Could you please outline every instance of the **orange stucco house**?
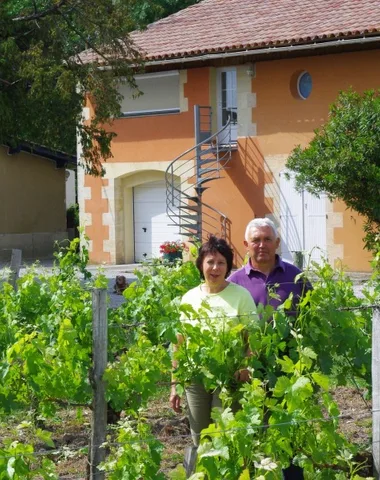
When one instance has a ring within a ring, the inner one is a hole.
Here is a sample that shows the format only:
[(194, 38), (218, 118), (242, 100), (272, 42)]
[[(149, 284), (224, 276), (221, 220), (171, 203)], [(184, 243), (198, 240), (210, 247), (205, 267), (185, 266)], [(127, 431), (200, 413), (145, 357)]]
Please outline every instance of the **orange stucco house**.
[[(150, 25), (146, 30), (132, 33), (133, 40), (146, 57), (146, 74), (135, 77), (143, 95), (134, 100), (127, 87), (121, 87), (123, 115), (114, 122), (113, 159), (105, 164), (105, 177), (95, 178), (78, 172), (78, 184), (81, 221), (90, 240), (91, 262), (122, 263), (137, 262), (159, 255), (159, 244), (166, 240), (217, 233), (226, 237), (235, 249), (238, 267), (244, 256), (243, 238), (246, 224), (254, 217), (269, 216), (275, 221), (281, 234), (281, 254), (292, 261), (299, 250), (317, 261), (325, 256), (333, 266), (341, 262), (348, 270), (368, 271), (370, 256), (363, 248), (362, 218), (339, 202), (330, 202), (325, 194), (319, 198), (295, 191), (292, 179), (285, 176), (285, 166), (288, 155), (296, 145), (306, 146), (313, 136), (313, 131), (327, 120), (329, 106), (341, 91), (351, 87), (359, 92), (380, 87), (380, 12), (378, 0), (327, 0), (204, 0), (197, 4)], [(90, 116), (91, 106), (89, 102), (84, 114)]]

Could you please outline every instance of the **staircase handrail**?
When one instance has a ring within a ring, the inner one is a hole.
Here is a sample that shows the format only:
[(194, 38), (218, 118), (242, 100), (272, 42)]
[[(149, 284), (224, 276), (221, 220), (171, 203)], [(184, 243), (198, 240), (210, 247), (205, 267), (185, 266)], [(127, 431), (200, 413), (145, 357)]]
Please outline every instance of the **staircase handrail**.
[[(204, 202), (203, 201), (202, 205), (207, 208), (209, 209), (221, 217), (221, 222), (222, 229), (219, 233), (222, 238), (226, 238), (227, 236), (226, 227), (227, 219), (228, 219), (227, 215), (222, 212), (216, 208)], [(203, 214), (208, 217), (213, 218), (207, 211), (203, 211)], [(213, 226), (213, 224), (206, 221), (205, 219), (205, 223), (210, 226)], [(213, 232), (216, 233), (218, 232)]]
[(225, 214), (214, 207), (204, 202), (203, 201), (203, 206), (204, 206), (212, 210), (216, 213), (222, 217), (228, 218)]
[(198, 148), (202, 145), (210, 143), (212, 139), (216, 137), (229, 127), (231, 123), (231, 117), (229, 117), (227, 123), (216, 132), (209, 137), (204, 140), (203, 140), (194, 146), (190, 147), (189, 149), (182, 153), (173, 160), (169, 165), (166, 170), (166, 174), (168, 171), (173, 164), (182, 157), (186, 155), (192, 151), (197, 149)]
[[(178, 202), (177, 208), (190, 208), (184, 198), (190, 199), (193, 197), (187, 191), (197, 187), (198, 183), (193, 184), (189, 184), (187, 188), (183, 189), (184, 185), (187, 180), (180, 180), (177, 186), (174, 182), (174, 178), (176, 175), (179, 179), (193, 170), (195, 165), (194, 160), (198, 158), (198, 151), (205, 145), (210, 145), (210, 153), (214, 153), (215, 157), (213, 163), (217, 165), (217, 170), (226, 165), (231, 158), (232, 143), (230, 134), (226, 139), (227, 141), (221, 144), (225, 147), (219, 150), (217, 141), (213, 147), (214, 140), (218, 138), (222, 133), (230, 129), (231, 123), (231, 117), (229, 117), (227, 123), (217, 131), (205, 139), (194, 145), (176, 157), (168, 166), (165, 172), (165, 179), (167, 187), (166, 198), (167, 196), (167, 211), (170, 218), (177, 216), (174, 206)], [(218, 222), (221, 229), (220, 235), (226, 237), (226, 225), (228, 217), (224, 213), (202, 201), (202, 206), (204, 207), (203, 214), (208, 219), (204, 218), (205, 222), (210, 228), (215, 226), (209, 219), (215, 219), (211, 213), (213, 212), (220, 217)], [(182, 228), (193, 228), (189, 226), (187, 227), (186, 222), (182, 224)], [(194, 175), (190, 173), (190, 178)], [(208, 176), (204, 177), (207, 181)], [(179, 227), (180, 224), (176, 223)]]

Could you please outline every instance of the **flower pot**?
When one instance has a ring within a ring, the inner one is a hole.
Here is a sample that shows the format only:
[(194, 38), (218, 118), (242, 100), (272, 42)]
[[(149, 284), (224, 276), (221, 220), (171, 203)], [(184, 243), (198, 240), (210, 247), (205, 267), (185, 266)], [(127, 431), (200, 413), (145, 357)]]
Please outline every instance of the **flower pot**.
[(170, 263), (174, 263), (176, 259), (182, 259), (182, 252), (180, 251), (176, 251), (178, 252), (163, 253), (163, 260), (164, 260)]

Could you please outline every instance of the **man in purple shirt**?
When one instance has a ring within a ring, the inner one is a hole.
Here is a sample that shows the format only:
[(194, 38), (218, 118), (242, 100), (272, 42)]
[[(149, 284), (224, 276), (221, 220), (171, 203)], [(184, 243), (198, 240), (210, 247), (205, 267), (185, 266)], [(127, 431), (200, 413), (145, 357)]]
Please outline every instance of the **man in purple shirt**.
[(244, 244), (246, 246), (249, 257), (247, 264), (232, 274), (228, 280), (244, 287), (249, 290), (256, 304), (272, 305), (275, 309), (287, 299), (292, 292), (293, 296), (293, 307), (289, 314), (295, 314), (296, 307), (300, 298), (311, 288), (310, 284), (302, 278), (296, 280), (297, 275), (301, 274), (301, 270), (292, 264), (285, 261), (275, 253), (281, 242), (274, 224), (269, 218), (256, 218), (247, 225)]
[[(295, 279), (302, 272), (299, 268), (283, 260), (275, 253), (281, 242), (274, 224), (269, 218), (256, 218), (247, 224), (244, 244), (247, 249), (249, 260), (246, 265), (231, 275), (228, 280), (244, 287), (249, 290), (256, 304), (270, 305), (275, 309), (285, 301), (292, 292), (293, 296), (292, 308), (286, 312), (290, 315), (296, 315), (297, 307), (299, 300), (312, 286), (304, 279)], [(282, 471), (284, 480), (304, 480), (303, 469), (292, 464)]]

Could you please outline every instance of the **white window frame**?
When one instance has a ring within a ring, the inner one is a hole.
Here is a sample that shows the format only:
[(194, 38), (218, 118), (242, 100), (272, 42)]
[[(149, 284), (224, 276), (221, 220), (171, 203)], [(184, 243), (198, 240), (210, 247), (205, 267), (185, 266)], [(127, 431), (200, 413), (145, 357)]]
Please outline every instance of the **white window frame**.
[(222, 105), (222, 74), (228, 72), (235, 72), (236, 82), (235, 98), (236, 102), (236, 107), (232, 103), (230, 98), (232, 108), (236, 108), (236, 112), (237, 119), (235, 123), (231, 123), (231, 139), (233, 142), (237, 142), (238, 130), (238, 112), (237, 89), (237, 69), (236, 65), (231, 67), (227, 67), (219, 68), (217, 72), (217, 111), (218, 125), (218, 129), (222, 128), (223, 124)]

